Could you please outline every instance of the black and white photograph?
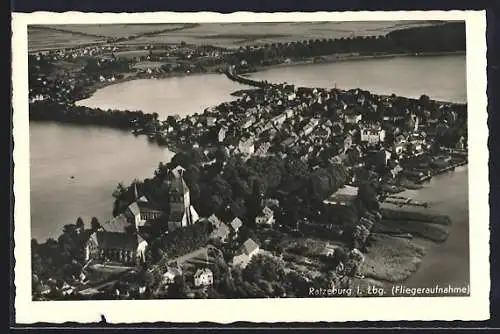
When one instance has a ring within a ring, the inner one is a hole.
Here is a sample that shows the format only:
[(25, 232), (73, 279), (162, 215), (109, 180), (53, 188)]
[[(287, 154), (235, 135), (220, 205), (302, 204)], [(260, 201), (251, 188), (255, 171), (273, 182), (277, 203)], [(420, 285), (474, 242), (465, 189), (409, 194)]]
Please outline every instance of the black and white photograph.
[[(14, 46), (14, 114), (16, 310), (24, 319), (97, 320), (100, 314), (112, 314), (121, 321), (175, 319), (174, 313), (202, 321), (214, 313), (223, 320), (270, 319), (276, 309), (276, 320), (321, 316), (367, 319), (392, 320), (414, 311), (415, 321), (434, 315), (459, 320), (475, 299), (479, 318), (489, 316), (488, 189), (484, 12), (366, 13), (312, 14), (214, 14), (213, 20), (191, 14), (131, 14), (130, 18), (116, 14), (52, 13), (19, 14), (13, 18)], [(18, 299), (41, 312), (22, 310)], [(365, 305), (363, 313), (346, 305)], [(53, 307), (73, 313), (66, 318)]]

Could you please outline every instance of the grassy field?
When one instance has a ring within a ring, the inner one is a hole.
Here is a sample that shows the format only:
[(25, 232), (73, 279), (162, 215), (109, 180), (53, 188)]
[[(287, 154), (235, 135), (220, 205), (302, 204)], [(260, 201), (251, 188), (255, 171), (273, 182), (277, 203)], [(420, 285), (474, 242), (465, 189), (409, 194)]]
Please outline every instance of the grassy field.
[(370, 252), (366, 255), (362, 270), (363, 274), (367, 277), (386, 282), (400, 282), (406, 279), (419, 268), (418, 266), (425, 254), (425, 249), (417, 245), (410, 240), (400, 238), (396, 238), (381, 234), (373, 234), (373, 244), (370, 248)]
[(266, 23), (221, 23), (191, 24), (123, 24), (71, 25), (53, 25), (28, 27), (29, 50), (74, 46), (91, 42), (98, 42), (110, 38), (134, 36), (132, 40), (122, 42), (123, 44), (176, 43), (183, 41), (190, 44), (209, 44), (223, 47), (234, 48), (249, 45), (315, 39), (348, 37), (355, 36), (369, 36), (384, 35), (394, 30), (410, 27), (436, 24), (429, 21), (367, 21), (363, 22), (300, 22)]

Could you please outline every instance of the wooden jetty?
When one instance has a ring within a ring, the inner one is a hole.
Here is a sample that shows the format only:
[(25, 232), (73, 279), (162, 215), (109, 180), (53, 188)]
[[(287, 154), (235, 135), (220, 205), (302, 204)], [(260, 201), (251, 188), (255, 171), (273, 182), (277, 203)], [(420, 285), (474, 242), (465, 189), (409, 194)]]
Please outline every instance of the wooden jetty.
[(424, 207), (426, 208), (430, 205), (426, 202), (421, 202), (407, 197), (397, 196), (388, 196), (387, 198), (383, 200), (383, 202), (396, 205), (401, 207), (404, 206), (411, 206)]

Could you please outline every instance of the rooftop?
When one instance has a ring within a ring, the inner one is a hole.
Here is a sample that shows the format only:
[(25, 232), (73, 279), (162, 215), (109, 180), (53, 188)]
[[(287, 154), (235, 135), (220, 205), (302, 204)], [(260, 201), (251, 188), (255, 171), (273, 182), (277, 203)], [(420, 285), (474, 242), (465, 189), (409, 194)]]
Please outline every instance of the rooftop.
[(357, 196), (358, 191), (358, 187), (348, 186), (350, 185), (346, 185), (338, 190), (327, 199), (323, 201), (323, 203), (328, 204), (336, 204), (345, 205), (353, 201)]
[(100, 248), (109, 249), (123, 249), (135, 251), (137, 247), (138, 243), (138, 239), (137, 235), (128, 233), (123, 233), (103, 231), (97, 231), (96, 234), (96, 238)]
[(251, 254), (253, 251), (259, 248), (259, 246), (256, 242), (251, 239), (247, 239), (243, 244), (241, 247), (241, 252), (247, 255)]
[(110, 232), (122, 233), (126, 232), (126, 229), (133, 225), (129, 222), (127, 218), (124, 214), (120, 214), (109, 221), (103, 224), (102, 226), (105, 231)]

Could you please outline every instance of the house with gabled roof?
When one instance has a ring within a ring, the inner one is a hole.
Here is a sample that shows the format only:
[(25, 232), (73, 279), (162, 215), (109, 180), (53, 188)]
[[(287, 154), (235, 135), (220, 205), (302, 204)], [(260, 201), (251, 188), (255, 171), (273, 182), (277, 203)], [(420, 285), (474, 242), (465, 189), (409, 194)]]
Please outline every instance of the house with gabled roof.
[(227, 242), (231, 232), (231, 229), (225, 224), (221, 222), (219, 226), (212, 231), (209, 237), (212, 240), (216, 240), (222, 242)]
[(133, 231), (135, 229), (135, 225), (131, 222), (125, 214), (119, 214), (108, 221), (100, 225), (104, 231), (118, 233), (125, 233)]
[(120, 262), (119, 263), (132, 266), (138, 263), (144, 262), (146, 255), (145, 255), (148, 242), (138, 234), (134, 233), (130, 233), (103, 231), (97, 231), (91, 235), (85, 246), (85, 258), (87, 261), (91, 260)]
[(347, 110), (344, 114), (344, 122), (350, 124), (355, 124), (361, 121), (362, 117), (362, 115), (358, 112), (354, 110), (350, 109), (352, 110)]
[(230, 223), (230, 225), (234, 233), (237, 234), (239, 230), (243, 225), (243, 223), (239, 217), (235, 217)]
[(234, 266), (238, 266), (242, 268), (246, 267), (253, 257), (259, 253), (260, 249), (259, 245), (254, 241), (251, 239), (247, 239), (242, 245), (239, 250), (236, 256), (233, 257), (232, 261), (232, 265)]
[(135, 201), (129, 204), (124, 214), (128, 220), (132, 222), (135, 226), (136, 231), (139, 231), (147, 222), (151, 222), (156, 220), (160, 218), (164, 213), (164, 212), (157, 207), (152, 203), (149, 200), (145, 195), (139, 196), (136, 183), (134, 185), (134, 197)]
[(166, 285), (168, 285), (174, 283), (176, 277), (178, 276), (182, 276), (183, 273), (182, 268), (179, 264), (180, 263), (175, 262), (174, 265), (169, 265), (167, 266), (167, 270), (163, 273), (162, 278), (162, 283)]

